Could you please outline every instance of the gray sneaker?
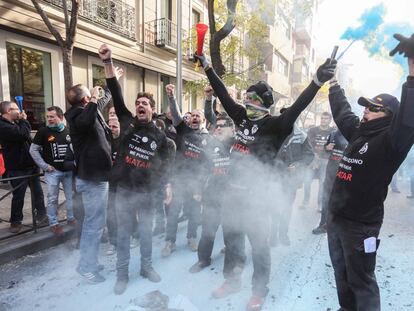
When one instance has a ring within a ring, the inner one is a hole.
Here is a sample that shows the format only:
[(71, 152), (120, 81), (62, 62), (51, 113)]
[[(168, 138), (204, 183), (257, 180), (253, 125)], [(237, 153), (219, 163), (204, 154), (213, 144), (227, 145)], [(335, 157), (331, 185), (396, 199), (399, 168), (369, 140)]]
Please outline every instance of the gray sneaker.
[(124, 293), (127, 287), (128, 281), (128, 279), (126, 278), (118, 278), (116, 282), (114, 287), (114, 291), (115, 295), (120, 295)]
[(194, 238), (189, 238), (187, 242), (187, 244), (191, 251), (196, 252), (197, 252), (198, 248), (198, 244), (196, 239)]
[(152, 266), (151, 267), (141, 268), (140, 275), (145, 278), (152, 282), (157, 283), (161, 281), (161, 278), (158, 273), (154, 270)]
[(105, 281), (105, 278), (97, 272), (83, 272), (78, 268), (77, 267), (77, 271), (88, 283), (92, 284), (96, 284), (101, 283)]
[(162, 257), (166, 257), (170, 256), (173, 251), (175, 251), (175, 243), (171, 242), (172, 241), (167, 241), (161, 253)]

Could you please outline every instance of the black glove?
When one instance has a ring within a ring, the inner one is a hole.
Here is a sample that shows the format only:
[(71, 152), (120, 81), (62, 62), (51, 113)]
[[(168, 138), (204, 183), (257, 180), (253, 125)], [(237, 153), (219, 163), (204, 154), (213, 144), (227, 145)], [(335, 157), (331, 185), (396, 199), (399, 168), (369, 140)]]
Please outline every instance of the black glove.
[(194, 53), (194, 62), (200, 61), (201, 64), (204, 70), (205, 70), (210, 67), (210, 63), (204, 54), (198, 55), (196, 54), (198, 53)]
[(319, 66), (313, 80), (318, 86), (322, 86), (324, 83), (328, 81), (334, 77), (337, 64), (337, 62), (334, 58), (332, 61), (329, 57), (325, 62), (325, 63), (320, 66)]
[(410, 58), (414, 58), (414, 34), (409, 38), (406, 37), (400, 34), (394, 34), (394, 38), (398, 40), (399, 44), (388, 54), (393, 57), (396, 53), (401, 54), (405, 53), (404, 54), (404, 56)]

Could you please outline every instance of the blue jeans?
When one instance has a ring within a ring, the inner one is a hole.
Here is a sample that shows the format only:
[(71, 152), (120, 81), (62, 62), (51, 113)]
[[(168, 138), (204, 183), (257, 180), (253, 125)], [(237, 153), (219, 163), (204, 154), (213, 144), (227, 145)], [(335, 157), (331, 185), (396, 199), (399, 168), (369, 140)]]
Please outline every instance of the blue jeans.
[(57, 210), (58, 206), (59, 184), (62, 183), (65, 195), (66, 201), (65, 205), (66, 209), (67, 219), (72, 220), (74, 219), (73, 206), (72, 195), (73, 197), (72, 176), (72, 171), (67, 171), (65, 172), (63, 171), (56, 170), (52, 172), (45, 172), (45, 179), (48, 187), (47, 198), (47, 213), (49, 221), (49, 225), (53, 226), (58, 224)]
[(81, 195), (84, 208), (84, 219), (82, 229), (80, 244), (80, 252), (79, 269), (81, 273), (92, 272), (97, 272), (98, 268), (98, 257), (100, 241), (106, 222), (106, 213), (108, 197), (108, 182), (97, 182), (76, 178), (76, 189)]

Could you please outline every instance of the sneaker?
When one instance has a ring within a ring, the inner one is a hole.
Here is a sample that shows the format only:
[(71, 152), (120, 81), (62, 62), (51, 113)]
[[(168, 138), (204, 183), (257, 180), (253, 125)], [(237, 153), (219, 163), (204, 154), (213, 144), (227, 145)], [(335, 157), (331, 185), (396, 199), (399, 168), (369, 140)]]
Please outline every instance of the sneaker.
[(393, 190), (392, 188), (392, 192), (395, 193), (401, 193), (401, 192), (398, 188), (394, 188)]
[(77, 271), (85, 280), (91, 284), (96, 284), (101, 283), (105, 281), (105, 278), (98, 273), (100, 272), (81, 272), (79, 268), (78, 267)]
[(213, 298), (219, 299), (224, 298), (232, 294), (239, 292), (241, 289), (241, 281), (233, 281), (225, 280), (225, 282), (219, 288), (215, 289), (212, 293)]
[(121, 279), (117, 279), (117, 280), (114, 287), (114, 291), (115, 295), (120, 295), (124, 293), (127, 287), (128, 281), (128, 279), (127, 278), (123, 278)]
[(10, 232), (15, 234), (19, 232), (20, 232), (21, 228), (22, 228), (22, 224), (18, 223), (11, 223), (10, 226), (9, 230)]
[(279, 237), (279, 241), (282, 245), (286, 246), (290, 246), (290, 240), (288, 236), (286, 235), (282, 235), (280, 236)]
[(116, 253), (116, 249), (115, 245), (111, 244), (109, 244), (107, 249), (106, 251), (106, 255), (111, 256), (109, 255), (114, 255)]
[(261, 310), (265, 300), (265, 298), (260, 296), (254, 295), (252, 295), (246, 307), (246, 311), (259, 311)]
[(141, 244), (140, 243), (139, 239), (135, 238), (131, 238), (130, 244), (130, 248), (132, 249), (137, 247)]
[(320, 225), (312, 230), (312, 234), (316, 235), (328, 233), (327, 232), (326, 224), (323, 225)]
[(73, 219), (67, 220), (67, 224), (70, 226), (75, 227), (77, 225), (77, 221), (74, 217)]
[(189, 238), (187, 241), (187, 245), (188, 245), (191, 251), (196, 252), (197, 252), (198, 248), (198, 244), (196, 239), (194, 238)]
[(62, 228), (59, 224), (57, 224), (52, 226), (51, 225), (50, 230), (55, 234), (53, 235), (60, 236), (64, 234), (64, 230)]
[(414, 195), (407, 195), (406, 198), (409, 199), (413, 199), (414, 197)]
[(141, 268), (140, 275), (145, 278), (152, 282), (157, 283), (161, 281), (161, 277), (159, 275), (153, 268), (154, 267), (149, 267), (147, 268)]
[(171, 255), (171, 253), (175, 251), (175, 243), (171, 242), (172, 241), (167, 241), (161, 253), (162, 257), (167, 257)]
[(210, 265), (210, 263), (203, 261), (199, 261), (193, 265), (189, 270), (190, 273), (197, 273), (204, 269), (206, 267)]

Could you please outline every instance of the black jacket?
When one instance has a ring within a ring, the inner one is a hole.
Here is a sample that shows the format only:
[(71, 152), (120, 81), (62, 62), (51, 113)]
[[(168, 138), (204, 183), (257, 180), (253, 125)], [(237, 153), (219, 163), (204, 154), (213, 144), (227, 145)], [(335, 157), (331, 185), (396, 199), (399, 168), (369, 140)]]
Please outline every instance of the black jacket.
[(10, 122), (6, 119), (0, 116), (0, 144), (3, 149), (3, 154), (6, 170), (23, 170), (37, 167), (30, 155), (29, 150), (31, 142), (31, 135), (30, 137), (31, 128), (29, 122), (25, 120), (20, 120), (13, 123)]
[(69, 125), (70, 134), (74, 151), (76, 166), (76, 175), (82, 179), (94, 181), (108, 181), (110, 172), (112, 166), (110, 140), (111, 134), (99, 110), (97, 104), (90, 103), (85, 106), (77, 105), (72, 106), (64, 115)]
[(116, 78), (107, 79), (107, 84), (112, 94), (115, 111), (119, 119), (121, 127), (120, 140), (120, 146), (116, 157), (113, 175), (116, 182), (124, 188), (140, 192), (149, 192), (154, 191), (164, 186), (167, 182), (168, 170), (169, 149), (165, 133), (157, 128), (153, 122), (144, 123), (137, 120), (127, 108), (123, 99), (120, 86)]
[[(276, 164), (276, 157), (278, 152), (287, 136), (292, 132), (293, 125), (296, 119), (312, 100), (320, 88), (313, 82), (305, 89), (292, 106), (290, 106), (281, 116), (272, 116), (268, 115), (257, 121), (252, 121), (247, 118), (246, 109), (242, 106), (236, 103), (227, 90), (223, 83), (211, 67), (205, 71), (209, 81), (225, 110), (233, 120), (236, 126), (235, 141), (231, 150), (229, 174), (233, 183), (243, 186), (251, 183), (251, 176), (252, 171), (256, 171), (255, 176), (260, 176), (260, 178), (265, 178), (262, 173), (266, 175), (271, 171), (268, 167)], [(254, 169), (251, 164), (255, 164)]]
[(332, 113), (338, 128), (349, 142), (338, 168), (329, 203), (331, 213), (350, 220), (363, 223), (381, 223), (384, 215), (384, 208), (383, 203), (386, 198), (389, 184), (394, 174), (405, 158), (414, 141), (414, 78), (410, 76), (403, 86), (401, 104), (398, 112), (393, 118), (385, 117), (360, 124), (359, 118), (352, 113), (350, 105), (347, 100), (342, 89), (338, 86), (331, 87), (329, 97)]

